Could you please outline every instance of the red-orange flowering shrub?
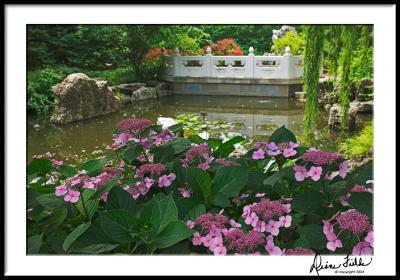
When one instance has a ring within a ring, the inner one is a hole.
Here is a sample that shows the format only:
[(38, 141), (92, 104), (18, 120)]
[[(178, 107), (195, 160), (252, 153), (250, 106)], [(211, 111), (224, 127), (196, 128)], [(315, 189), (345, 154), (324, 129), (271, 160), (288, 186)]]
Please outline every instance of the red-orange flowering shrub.
[(226, 38), (218, 41), (217, 42), (210, 45), (205, 46), (204, 49), (205, 51), (209, 46), (211, 49), (213, 54), (216, 55), (228, 55), (239, 56), (244, 55), (244, 54), (240, 47), (235, 41), (234, 39), (230, 38)]
[[(152, 48), (150, 49), (149, 49), (146, 55), (146, 61), (151, 61), (157, 59), (159, 59), (161, 54), (161, 48)], [(164, 55), (172, 55), (172, 50), (170, 49), (164, 49)]]

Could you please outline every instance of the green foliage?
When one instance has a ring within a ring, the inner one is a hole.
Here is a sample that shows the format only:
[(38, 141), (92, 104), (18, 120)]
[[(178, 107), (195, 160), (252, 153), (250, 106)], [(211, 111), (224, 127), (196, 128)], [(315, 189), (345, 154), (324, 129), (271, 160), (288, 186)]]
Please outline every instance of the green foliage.
[(350, 73), (353, 55), (355, 32), (355, 27), (351, 25), (345, 25), (343, 28), (343, 47), (340, 58), (340, 69), (339, 92), (339, 99), (341, 107), (341, 123), (343, 127), (347, 127), (348, 116), (347, 112), (349, 108), (350, 102), (349, 98), (350, 94), (350, 84), (351, 86)]
[(351, 81), (358, 80), (365, 78), (371, 78), (373, 75), (373, 49), (371, 36), (372, 38), (373, 34), (370, 29), (371, 27), (367, 25), (363, 25), (361, 28), (361, 35), (359, 39), (359, 43), (355, 49), (353, 53), (353, 57), (351, 65), (350, 76)]
[(167, 49), (172, 49), (173, 51), (176, 47), (180, 49), (179, 50), (180, 54), (187, 55), (199, 55), (203, 53), (202, 47), (207, 44), (211, 43), (211, 36), (200, 28), (196, 26), (188, 25), (174, 25), (170, 26), (163, 26), (160, 30), (160, 36), (162, 39), (159, 43), (159, 47), (163, 47)]
[(82, 224), (75, 228), (66, 238), (63, 244), (63, 248), (65, 251), (69, 251), (68, 250), (73, 243), (90, 227), (90, 226), (89, 222), (88, 224)]
[(118, 84), (134, 82), (135, 80), (135, 74), (133, 71), (132, 67), (128, 66), (124, 66), (126, 67), (121, 67), (109, 70), (84, 71), (82, 71), (90, 77), (107, 81), (109, 85), (118, 85)]
[(124, 210), (108, 210), (110, 211), (105, 211), (100, 214), (100, 219), (102, 228), (105, 234), (114, 241), (120, 243), (127, 243), (132, 242), (135, 234), (133, 229), (135, 218), (133, 214)]
[(47, 69), (49, 68), (41, 70), (28, 73), (27, 98), (27, 106), (28, 110), (42, 112), (49, 112), (53, 108), (54, 104), (54, 98), (53, 93), (51, 87), (60, 82), (65, 78), (63, 74), (53, 69)]
[(301, 213), (306, 213), (315, 212), (321, 209), (322, 207), (322, 195), (321, 193), (317, 191), (312, 190), (296, 195), (293, 199), (293, 201), (292, 208), (297, 211)]
[(297, 140), (294, 134), (284, 126), (282, 126), (273, 132), (273, 134), (269, 137), (269, 141), (277, 143), (288, 142), (290, 141), (294, 143), (297, 143)]
[(293, 55), (302, 55), (304, 51), (304, 47), (305, 43), (304, 36), (303, 34), (298, 34), (297, 32), (289, 31), (285, 34), (285, 35), (274, 42), (271, 48), (271, 52), (272, 52), (279, 55), (283, 55), (285, 53), (285, 49), (288, 45), (289, 46)]
[[(336, 212), (356, 209), (372, 218), (372, 194), (368, 192), (350, 192), (356, 184), (364, 184), (372, 178), (372, 166), (368, 165), (349, 172), (344, 180), (339, 175), (330, 180), (324, 176), (337, 170), (344, 159), (322, 166), (321, 174), (299, 180), (295, 174), (294, 163), (311, 171), (311, 165), (301, 158), (306, 147), (294, 147), (296, 154), (287, 158), (281, 153), (275, 156), (266, 156), (262, 159), (252, 159), (253, 149), (241, 157), (229, 157), (236, 144), (241, 143), (244, 137), (236, 136), (224, 142), (218, 139), (192, 139), (200, 143), (209, 143), (212, 148), (209, 152), (201, 151), (198, 155), (184, 153), (195, 144), (186, 138), (173, 137), (172, 141), (159, 145), (150, 141), (150, 148), (137, 149), (137, 144), (124, 145), (115, 150), (115, 156), (88, 160), (76, 166), (57, 165), (46, 159), (35, 158), (28, 166), (27, 207), (27, 254), (34, 254), (156, 254), (203, 253), (206, 249), (192, 245), (192, 237), (195, 232), (206, 233), (196, 219), (205, 214), (209, 214), (203, 218), (208, 219), (213, 214), (225, 215), (232, 226), (233, 221), (240, 223), (244, 233), (252, 230), (254, 226), (244, 221), (243, 210), (266, 199), (280, 203), (286, 213), (273, 216), (274, 221), (291, 216), (293, 221), (279, 228), (279, 236), (273, 236), (275, 246), (286, 249), (297, 247), (309, 248), (319, 253), (327, 253), (326, 247), (327, 239), (323, 232), (322, 221), (330, 219)], [(281, 127), (273, 133), (270, 140), (277, 143), (296, 142), (296, 137), (288, 129)], [(142, 170), (142, 165), (148, 163), (157, 163), (151, 168), (166, 168), (159, 175), (156, 171), (140, 175), (136, 170)], [(160, 127), (155, 125), (140, 133), (143, 140), (160, 131)], [(335, 253), (350, 253), (354, 244), (343, 239), (344, 246)], [(54, 184), (46, 185), (49, 176), (57, 171), (61, 173)], [(68, 202), (67, 195), (72, 195), (71, 190), (80, 194), (78, 200)], [(161, 184), (161, 175), (164, 179), (174, 177), (169, 185)], [(348, 206), (342, 206), (341, 198), (348, 194)], [(97, 180), (105, 175), (112, 176), (100, 184)], [(62, 189), (55, 186), (68, 186), (68, 192), (61, 195)], [(198, 164), (206, 159), (209, 166), (200, 168)], [(85, 175), (76, 172), (83, 169), (87, 170)], [(178, 132), (183, 127), (179, 125), (173, 128)], [(145, 152), (147, 159), (138, 160)], [(141, 188), (140, 195), (135, 197), (135, 192)], [(196, 221), (193, 229), (189, 220)], [(91, 190), (85, 183), (93, 183)], [(259, 193), (264, 193), (266, 197), (260, 198)], [(270, 233), (263, 232), (264, 239)], [(121, 167), (121, 158), (126, 160)], [(151, 187), (145, 186), (152, 180)], [(189, 161), (188, 155), (194, 156)], [(263, 248), (261, 253), (268, 253)], [(189, 193), (184, 195), (183, 189)], [(230, 230), (230, 225), (224, 225)]]
[(360, 156), (364, 156), (369, 153), (372, 149), (373, 145), (373, 128), (372, 124), (370, 124), (365, 126), (359, 134), (353, 137), (349, 138), (340, 144), (339, 150), (343, 153), (349, 158), (355, 158)]
[(320, 70), (322, 65), (323, 49), (323, 26), (319, 25), (311, 25), (306, 27), (305, 31), (306, 37), (305, 43), (304, 64), (303, 85), (303, 89), (306, 93), (306, 100), (304, 112), (304, 130), (306, 134), (310, 134), (315, 125), (318, 113), (317, 109), (318, 103)]
[(332, 25), (326, 29), (325, 33), (325, 37), (324, 52), (326, 53), (325, 58), (326, 56), (325, 62), (327, 65), (327, 69), (330, 75), (332, 75), (336, 80), (339, 63), (339, 58), (342, 45), (342, 39), (341, 41), (342, 31), (342, 25)]
[(372, 218), (372, 204), (373, 198), (371, 193), (367, 192), (358, 192), (360, 193), (356, 193), (352, 194), (348, 201), (351, 207), (352, 207), (362, 213), (367, 215), (368, 217)]
[(325, 248), (326, 244), (326, 238), (324, 234), (323, 233), (322, 226), (320, 225), (314, 224), (310, 224), (303, 227), (299, 229), (300, 238), (306, 242), (302, 244), (302, 247), (309, 247), (315, 249), (321, 249)]

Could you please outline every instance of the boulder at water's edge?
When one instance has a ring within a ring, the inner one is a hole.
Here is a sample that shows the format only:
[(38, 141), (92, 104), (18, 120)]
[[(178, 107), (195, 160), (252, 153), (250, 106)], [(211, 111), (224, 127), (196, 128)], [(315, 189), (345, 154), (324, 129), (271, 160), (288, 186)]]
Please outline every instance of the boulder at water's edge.
[(109, 89), (106, 81), (100, 81), (93, 79), (82, 73), (75, 73), (66, 77), (63, 81), (52, 88), (54, 93), (56, 96), (56, 107), (50, 119), (52, 123), (64, 124), (103, 115), (118, 111), (121, 105), (121, 101), (117, 98), (114, 95)]

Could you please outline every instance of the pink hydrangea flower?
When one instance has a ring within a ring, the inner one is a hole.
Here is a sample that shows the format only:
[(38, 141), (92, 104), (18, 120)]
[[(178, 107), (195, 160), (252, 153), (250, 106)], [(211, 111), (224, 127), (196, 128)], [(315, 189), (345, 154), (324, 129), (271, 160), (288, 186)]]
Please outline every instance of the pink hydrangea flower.
[(345, 212), (341, 212), (336, 218), (337, 223), (342, 230), (348, 230), (358, 235), (371, 229), (371, 225), (369, 219), (366, 215), (361, 213), (354, 209), (351, 209)]
[(209, 247), (211, 244), (212, 236), (211, 234), (207, 234), (205, 237), (201, 237), (201, 241), (202, 243), (205, 247)]
[(94, 189), (95, 187), (94, 183), (91, 181), (85, 181), (83, 185), (83, 188)]
[(216, 226), (217, 225), (212, 225), (210, 230), (209, 233), (211, 236), (216, 237), (222, 237), (222, 229)]
[(258, 198), (266, 196), (265, 195), (265, 193), (256, 193), (255, 196), (256, 197)]
[(281, 256), (282, 254), (282, 250), (278, 247), (274, 245), (273, 238), (270, 234), (267, 238), (267, 242), (265, 246), (266, 251), (270, 254), (269, 255), (277, 256)]
[(287, 228), (291, 226), (292, 218), (290, 215), (285, 215), (287, 216), (283, 216), (279, 217), (279, 222), (281, 227), (285, 227)]
[(266, 223), (263, 221), (258, 221), (256, 226), (254, 228), (255, 231), (260, 232), (265, 232), (266, 230)]
[(294, 156), (297, 152), (292, 148), (286, 148), (288, 149), (284, 149), (283, 153), (284, 157), (288, 158), (289, 157)]
[(217, 246), (219, 247), (214, 248), (213, 252), (215, 256), (222, 256), (226, 255), (227, 251), (226, 247), (222, 246)]
[(279, 234), (280, 222), (275, 221), (271, 219), (268, 222), (267, 226), (266, 224), (266, 231), (270, 233), (272, 234), (270, 235), (277, 236)]
[(327, 249), (332, 251), (336, 251), (337, 248), (341, 248), (343, 247), (342, 243), (340, 239), (336, 239), (336, 240), (331, 241), (327, 243)]
[(241, 224), (237, 223), (235, 220), (231, 219), (229, 222), (232, 227), (237, 228), (241, 227)]
[(295, 172), (295, 179), (298, 181), (302, 181), (309, 176), (309, 174), (307, 170), (304, 166), (296, 165), (293, 168), (293, 169)]
[(324, 225), (323, 227), (323, 231), (325, 235), (329, 233), (333, 233), (333, 225), (331, 225), (329, 221), (324, 220), (322, 221)]
[(347, 170), (349, 165), (349, 161), (345, 160), (347, 161), (342, 162), (339, 166), (339, 173), (338, 175), (343, 178), (345, 178), (346, 174), (347, 174)]
[(223, 247), (223, 242), (222, 235), (221, 237), (217, 237), (213, 238), (212, 239), (210, 243), (211, 243), (209, 247), (209, 250), (213, 251), (218, 247)]
[(63, 161), (61, 160), (52, 160), (52, 163), (55, 165), (63, 165)]
[(210, 168), (210, 164), (212, 160), (212, 158), (208, 158), (206, 161), (206, 162), (201, 163), (197, 165), (197, 168), (199, 168), (203, 170), (206, 170)]
[(304, 161), (309, 162), (311, 162), (316, 165), (325, 165), (330, 164), (343, 157), (343, 155), (333, 152), (324, 152), (314, 149), (310, 148), (306, 153), (304, 153), (302, 157)]
[(274, 142), (270, 142), (267, 146), (267, 154), (271, 156), (276, 156), (280, 154), (282, 152), (279, 149), (278, 144), (277, 146)]
[(309, 171), (308, 174), (309, 178), (310, 176), (312, 180), (317, 181), (320, 179), (322, 172), (322, 167), (318, 166), (317, 167), (313, 166), (312, 166)]
[(193, 236), (192, 243), (195, 246), (201, 245), (202, 241), (201, 240), (202, 238), (200, 234), (198, 233), (200, 232), (195, 232)]
[(284, 209), (286, 213), (290, 213), (291, 211), (291, 204), (282, 204), (282, 206)]
[(108, 196), (109, 192), (105, 192), (101, 194), (100, 199), (101, 199), (105, 202), (107, 202), (108, 198)]
[(160, 176), (158, 183), (159, 187), (167, 187), (171, 185), (174, 180), (175, 180), (176, 176), (174, 173), (169, 173), (171, 174), (167, 175)]
[(187, 224), (188, 228), (193, 229), (195, 225), (195, 223), (193, 221), (189, 220), (186, 222), (186, 226)]
[(369, 243), (371, 247), (374, 247), (374, 236), (373, 231), (370, 231), (365, 238), (365, 241)]
[(252, 212), (249, 216), (246, 217), (245, 222), (246, 224), (250, 224), (254, 227), (256, 226), (259, 219), (256, 213)]
[(351, 194), (348, 193), (348, 194), (340, 196), (340, 201), (342, 206), (349, 206), (348, 199), (350, 198)]
[(72, 203), (76, 203), (79, 199), (80, 195), (80, 192), (79, 191), (75, 191), (71, 189), (71, 191), (70, 189), (66, 195), (65, 193), (64, 200), (64, 201), (68, 201)]
[(151, 187), (154, 183), (155, 181), (152, 179), (148, 177), (145, 177), (144, 179), (145, 185), (147, 188), (151, 188)]
[(191, 194), (190, 190), (188, 190), (184, 188), (178, 188), (177, 190), (179, 191), (182, 196), (182, 197), (187, 198), (191, 196)]
[(55, 188), (55, 195), (58, 196), (62, 196), (66, 194), (68, 190), (67, 191), (67, 186), (65, 185), (61, 185)]
[(265, 151), (263, 149), (259, 149), (253, 153), (252, 158), (252, 159), (257, 160), (261, 160), (265, 158)]
[(295, 148), (299, 147), (299, 144), (297, 143), (295, 143), (291, 141), (289, 141), (289, 147), (291, 148)]
[(70, 182), (71, 186), (77, 185), (77, 184), (81, 183), (81, 179), (78, 177), (73, 177)]
[(359, 243), (355, 245), (352, 251), (352, 255), (358, 256), (365, 255), (371, 255), (373, 254), (373, 250), (370, 246), (370, 243), (366, 242), (359, 242)]

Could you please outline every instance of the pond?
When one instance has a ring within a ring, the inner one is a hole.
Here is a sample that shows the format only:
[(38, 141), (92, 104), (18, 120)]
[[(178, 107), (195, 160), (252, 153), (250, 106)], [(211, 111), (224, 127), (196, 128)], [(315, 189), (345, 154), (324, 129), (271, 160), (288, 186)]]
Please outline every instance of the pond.
[[(75, 161), (93, 155), (101, 155), (104, 151), (105, 147), (111, 143), (113, 130), (121, 119), (131, 117), (142, 117), (150, 119), (155, 123), (158, 117), (168, 117), (175, 118), (182, 114), (192, 114), (206, 121), (221, 121), (231, 123), (233, 128), (228, 130), (247, 136), (251, 140), (267, 140), (268, 136), (277, 128), (284, 125), (293, 132), (300, 141), (306, 141), (302, 132), (303, 128), (303, 108), (297, 105), (293, 99), (279, 98), (238, 97), (218, 96), (198, 96), (174, 95), (144, 102), (137, 105), (124, 106), (119, 112), (103, 116), (61, 126), (49, 123), (49, 116), (28, 116), (27, 125), (27, 152), (28, 160), (34, 155), (50, 151), (55, 152), (58, 158), (68, 161)], [(324, 150), (335, 150), (340, 143), (351, 134), (343, 132), (332, 131), (327, 128), (328, 112), (320, 108), (319, 120), (312, 139), (308, 140), (307, 144)], [(371, 115), (361, 115), (358, 121), (361, 127), (367, 121), (371, 120)]]

